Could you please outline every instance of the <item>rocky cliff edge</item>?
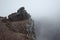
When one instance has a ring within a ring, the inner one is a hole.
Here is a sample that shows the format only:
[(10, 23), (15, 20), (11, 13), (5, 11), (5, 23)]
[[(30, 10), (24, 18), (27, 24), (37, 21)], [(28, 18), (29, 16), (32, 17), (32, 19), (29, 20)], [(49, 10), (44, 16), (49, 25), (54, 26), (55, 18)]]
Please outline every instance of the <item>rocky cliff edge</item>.
[(34, 40), (35, 38), (34, 27), (34, 23), (32, 19), (31, 18), (30, 14), (27, 13), (24, 7), (22, 7), (18, 9), (17, 12), (11, 13), (13, 14), (8, 15), (8, 18), (4, 17), (0, 17), (0, 40)]

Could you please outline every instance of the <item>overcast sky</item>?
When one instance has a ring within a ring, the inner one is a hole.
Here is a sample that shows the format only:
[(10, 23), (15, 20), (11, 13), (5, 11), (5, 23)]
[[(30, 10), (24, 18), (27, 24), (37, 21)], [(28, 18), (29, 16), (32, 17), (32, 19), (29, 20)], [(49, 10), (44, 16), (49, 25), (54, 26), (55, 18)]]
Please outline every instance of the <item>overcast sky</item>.
[[(54, 31), (56, 27), (56, 30), (58, 29), (59, 30), (60, 27), (60, 0), (0, 0), (0, 16), (6, 16), (12, 13), (17, 11), (20, 7), (24, 6), (28, 13), (30, 13), (32, 17), (38, 18), (38, 17), (42, 17), (42, 19), (40, 18), (40, 20), (38, 19), (39, 21), (37, 22), (35, 21), (36, 24), (37, 26), (36, 27), (37, 40), (40, 40), (40, 38), (41, 38), (41, 40), (43, 40), (43, 39), (46, 40), (43, 38), (42, 37), (45, 37), (45, 32), (48, 35), (46, 37), (48, 37), (48, 36), (52, 38), (52, 36), (54, 36), (55, 33), (55, 31)], [(49, 33), (53, 33), (53, 34), (49, 34)], [(51, 39), (48, 39), (48, 40), (51, 40)], [(43, 36), (41, 37), (41, 36)], [(41, 29), (40, 28), (41, 28)], [(54, 29), (54, 30), (53, 29)], [(52, 31), (52, 32), (51, 32)], [(60, 32), (60, 31), (59, 31)], [(47, 32), (47, 33), (46, 32)], [(42, 34), (42, 35), (41, 34)], [(41, 36), (40, 36), (41, 35)]]
[(0, 16), (6, 16), (11, 13), (18, 11), (16, 10), (18, 9), (22, 6), (24, 6), (28, 12), (29, 13), (33, 16), (38, 16), (36, 17), (45, 16), (52, 16), (50, 15), (56, 16), (56, 15), (60, 16), (60, 0), (0, 0)]

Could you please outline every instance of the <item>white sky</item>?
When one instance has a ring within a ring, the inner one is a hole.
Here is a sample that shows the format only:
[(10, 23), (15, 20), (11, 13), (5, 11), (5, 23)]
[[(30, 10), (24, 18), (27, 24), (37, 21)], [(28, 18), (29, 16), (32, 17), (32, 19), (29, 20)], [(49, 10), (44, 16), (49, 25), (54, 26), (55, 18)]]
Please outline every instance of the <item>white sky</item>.
[(18, 8), (21, 8), (19, 7), (24, 6), (29, 13), (33, 16), (37, 16), (38, 17), (43, 16), (47, 16), (56, 15), (60, 16), (60, 0), (0, 0), (0, 16), (6, 16), (11, 13), (16, 12)]
[[(42, 19), (40, 18), (40, 20), (38, 22), (36, 22), (36, 24), (37, 26), (36, 27), (37, 30), (36, 30), (37, 36), (39, 36), (37, 39), (37, 40), (40, 40), (40, 34), (44, 34), (44, 32), (49, 31), (49, 32), (47, 32), (47, 34), (48, 36), (47, 37), (49, 36), (52, 37), (49, 35), (50, 31), (49, 30), (51, 30), (52, 31), (51, 29), (54, 29), (55, 26), (56, 28), (60, 28), (60, 0), (0, 0), (0, 16), (6, 16), (9, 15), (10, 13), (16, 12), (18, 8), (19, 9), (21, 6), (24, 6), (28, 12), (30, 13), (32, 16), (37, 17), (36, 20), (38, 17), (44, 17)], [(37, 25), (38, 22), (40, 21), (42, 23)], [(42, 33), (40, 33), (40, 31), (42, 29), (42, 31), (41, 31)], [(40, 29), (40, 27), (43, 27)], [(55, 34), (52, 34), (52, 36)], [(47, 16), (48, 18), (46, 18)], [(43, 38), (43, 35), (42, 35)], [(47, 30), (47, 29), (49, 29)], [(51, 19), (50, 19), (51, 18)], [(49, 25), (50, 25), (50, 26)], [(54, 31), (53, 31), (54, 32)], [(45, 39), (44, 40), (45, 40)]]

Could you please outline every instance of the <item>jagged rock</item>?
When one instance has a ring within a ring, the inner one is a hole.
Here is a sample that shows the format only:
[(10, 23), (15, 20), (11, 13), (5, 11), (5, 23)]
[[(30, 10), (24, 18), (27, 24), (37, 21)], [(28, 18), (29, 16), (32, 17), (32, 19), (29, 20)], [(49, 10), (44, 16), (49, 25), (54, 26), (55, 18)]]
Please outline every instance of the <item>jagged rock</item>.
[[(23, 21), (14, 21), (14, 22), (11, 22), (9, 21), (5, 23), (0, 20), (0, 40), (33, 40), (33, 38), (32, 38), (32, 32), (31, 35), (28, 35), (29, 32), (27, 31), (27, 24), (32, 26), (31, 27), (33, 27), (33, 25), (31, 24), (32, 20), (31, 19), (23, 20)], [(1, 18), (2, 20), (3, 18)], [(30, 27), (30, 26), (29, 26)], [(27, 36), (28, 35), (28, 36)]]
[(0, 25), (0, 40), (26, 40), (27, 36), (25, 34), (21, 33), (17, 33), (10, 30), (9, 29), (5, 24), (5, 22), (4, 24), (1, 20)]
[(8, 16), (8, 20), (10, 21), (14, 21), (17, 20), (18, 21), (17, 13), (15, 13), (17, 12), (13, 13)]
[(32, 19), (31, 18), (31, 17), (26, 11), (24, 7), (21, 7), (17, 12), (13, 13), (8, 16), (8, 20), (6, 17), (0, 17), (0, 40), (33, 40), (35, 35), (34, 30), (34, 23)]
[(22, 33), (28, 35), (28, 36), (33, 38), (34, 36), (35, 38), (34, 29), (34, 24), (31, 18), (23, 21), (19, 21), (15, 22), (16, 21), (12, 22), (9, 22), (6, 24), (9, 29), (10, 27), (10, 31), (11, 29), (12, 31)]
[(26, 11), (24, 7), (21, 7), (18, 11), (9, 15), (8, 18), (10, 21), (16, 21), (29, 19), (31, 17)]
[(20, 13), (26, 9), (23, 7), (22, 7), (18, 9), (17, 12), (18, 13)]

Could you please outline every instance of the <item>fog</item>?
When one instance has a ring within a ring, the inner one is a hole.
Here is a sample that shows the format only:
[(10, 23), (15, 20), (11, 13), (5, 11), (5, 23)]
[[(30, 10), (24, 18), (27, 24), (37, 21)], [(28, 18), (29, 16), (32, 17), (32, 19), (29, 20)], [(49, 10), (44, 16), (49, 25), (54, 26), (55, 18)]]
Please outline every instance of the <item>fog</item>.
[(59, 21), (56, 17), (55, 19), (53, 18), (41, 18), (37, 20), (35, 18), (35, 30), (37, 39), (35, 40), (60, 40), (60, 19)]
[(27, 11), (32, 17), (35, 23), (35, 28), (36, 38), (37, 36), (36, 40), (60, 40), (59, 36), (60, 38), (60, 0), (0, 0), (0, 16), (7, 16), (9, 14), (17, 11), (17, 9), (23, 6), (24, 6)]

